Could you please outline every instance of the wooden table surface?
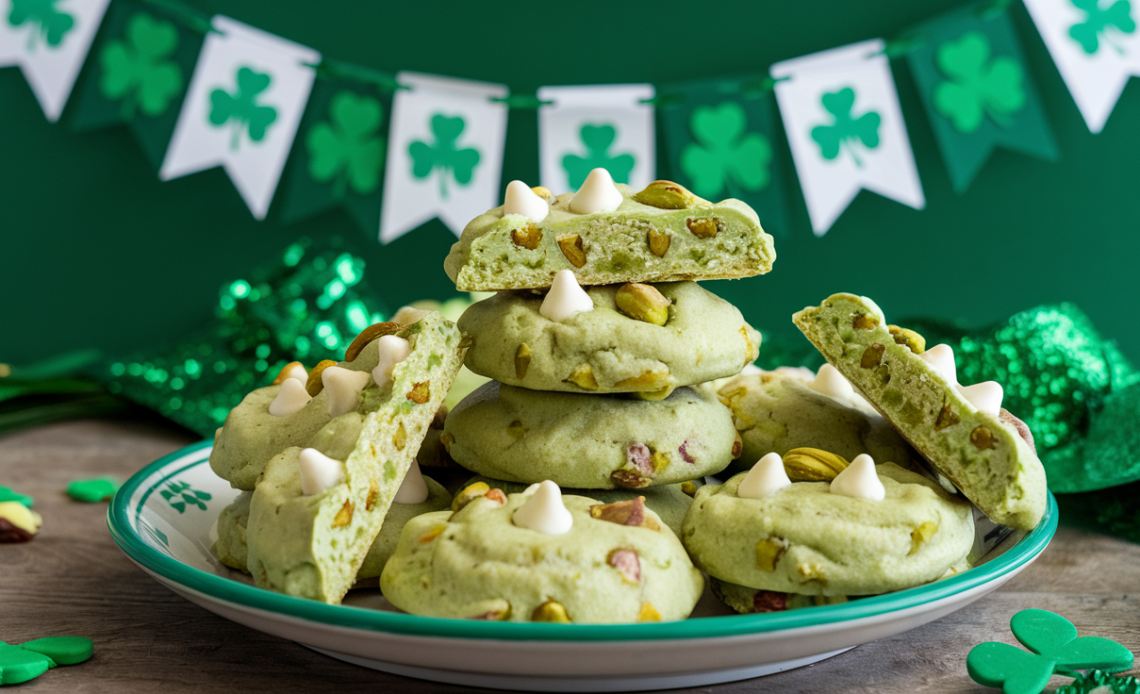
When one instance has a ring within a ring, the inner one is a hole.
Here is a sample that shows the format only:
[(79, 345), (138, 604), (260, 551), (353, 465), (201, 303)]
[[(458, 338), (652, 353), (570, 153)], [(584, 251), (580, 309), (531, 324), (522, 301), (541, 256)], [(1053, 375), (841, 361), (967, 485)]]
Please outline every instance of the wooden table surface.
[[(459, 692), (475, 690), (403, 678), (346, 664), (293, 643), (229, 622), (174, 595), (138, 569), (114, 545), (106, 527), (106, 504), (84, 504), (69, 500), (62, 492), (70, 480), (106, 474), (124, 479), (147, 463), (195, 440), (187, 432), (155, 420), (88, 420), (44, 426), (0, 437), (0, 484), (33, 495), (45, 525), (35, 540), (26, 544), (0, 545), (0, 641), (15, 643), (51, 635), (73, 634), (94, 639), (96, 655), (84, 665), (58, 668), (12, 691), (58, 692), (317, 692)], [(1104, 635), (1140, 653), (1140, 546), (1062, 526), (1052, 544), (1036, 562), (1000, 590), (943, 619), (910, 632), (861, 646), (819, 664), (767, 677), (694, 690), (704, 692), (856, 693), (997, 692), (974, 684), (966, 674), (965, 657), (972, 646), (984, 640), (1013, 641), (1007, 623), (1022, 608), (1040, 608), (1058, 612), (1074, 622), (1081, 634)], [(1068, 681), (1054, 677), (1053, 687)]]

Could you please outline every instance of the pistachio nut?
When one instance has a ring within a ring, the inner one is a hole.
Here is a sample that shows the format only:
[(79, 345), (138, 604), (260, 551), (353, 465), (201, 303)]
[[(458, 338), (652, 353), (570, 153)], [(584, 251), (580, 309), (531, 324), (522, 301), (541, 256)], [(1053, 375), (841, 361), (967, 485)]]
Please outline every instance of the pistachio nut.
[(324, 387), (323, 380), (321, 376), (322, 372), (327, 368), (338, 365), (335, 361), (329, 360), (323, 360), (313, 367), (309, 373), (306, 385), (306, 390), (310, 396), (314, 397), (320, 393)]
[(668, 299), (657, 289), (651, 285), (640, 283), (626, 283), (619, 288), (615, 296), (615, 300), (618, 310), (631, 318), (663, 327), (667, 323), (669, 316), (669, 308), (672, 302)]
[(570, 623), (572, 621), (563, 605), (556, 601), (549, 599), (534, 609), (531, 616), (531, 621), (539, 622)]
[(273, 381), (273, 385), (280, 385), (285, 379), (289, 377), (289, 374), (294, 368), (299, 367), (304, 371), (304, 365), (299, 361), (293, 361), (283, 367)]
[(909, 554), (914, 554), (924, 542), (928, 541), (938, 531), (938, 525), (932, 521), (925, 521), (914, 529), (911, 534), (912, 546)]
[(724, 224), (718, 217), (691, 217), (686, 219), (686, 226), (693, 235), (705, 239), (715, 237), (723, 228)]
[(668, 232), (663, 232), (651, 227), (647, 233), (647, 244), (652, 254), (658, 257), (663, 257), (669, 249), (671, 242), (671, 236)]
[(922, 335), (915, 331), (894, 325), (888, 325), (889, 332), (896, 344), (902, 345), (908, 348), (915, 354), (921, 355), (926, 349), (926, 340)]
[(593, 372), (592, 366), (588, 364), (581, 364), (576, 368), (564, 382), (573, 384), (587, 390), (598, 390), (598, 384)]
[(803, 447), (790, 450), (782, 456), (785, 471), (790, 479), (800, 481), (828, 481), (833, 479), (849, 465), (849, 461), (839, 455), (819, 449), (807, 447)]
[(334, 528), (344, 527), (350, 524), (352, 520), (354, 511), (354, 507), (351, 500), (346, 500), (344, 504), (335, 517), (332, 524)]
[(667, 180), (658, 180), (652, 182), (643, 190), (632, 196), (633, 200), (641, 204), (662, 209), (674, 210), (713, 204), (708, 201), (698, 197), (681, 185)]
[(512, 230), (511, 235), (512, 243), (516, 246), (530, 250), (534, 250), (538, 248), (542, 238), (542, 230), (532, 223), (523, 227)]
[(516, 377), (521, 380), (526, 377), (532, 357), (532, 352), (529, 346), (525, 343), (521, 343), (516, 350), (515, 361), (515, 369)]
[(417, 404), (425, 404), (431, 399), (430, 388), (430, 381), (414, 383), (413, 389), (407, 393), (406, 398)]
[(643, 602), (640, 608), (637, 621), (642, 622), (658, 622), (663, 620), (660, 614), (650, 602)]
[(533, 186), (531, 188), (532, 192), (550, 203), (555, 198), (554, 194), (548, 189), (542, 186)]
[(775, 571), (776, 566), (782, 556), (790, 544), (785, 539), (773, 536), (758, 541), (755, 547), (757, 567), (761, 570), (770, 572)]
[(366, 345), (382, 336), (396, 333), (401, 327), (399, 323), (389, 321), (371, 325), (360, 332), (346, 350), (345, 355), (345, 361), (350, 362), (354, 361)]
[(476, 498), (487, 494), (491, 489), (487, 483), (483, 482), (475, 482), (459, 491), (452, 500), (451, 509), (454, 512), (459, 511)]
[(875, 330), (881, 322), (877, 316), (869, 314), (859, 314), (854, 317), (852, 322), (853, 328), (860, 330)]
[(577, 234), (570, 234), (557, 237), (557, 242), (563, 254), (571, 264), (576, 268), (580, 268), (584, 266), (586, 261), (586, 256), (581, 237)]

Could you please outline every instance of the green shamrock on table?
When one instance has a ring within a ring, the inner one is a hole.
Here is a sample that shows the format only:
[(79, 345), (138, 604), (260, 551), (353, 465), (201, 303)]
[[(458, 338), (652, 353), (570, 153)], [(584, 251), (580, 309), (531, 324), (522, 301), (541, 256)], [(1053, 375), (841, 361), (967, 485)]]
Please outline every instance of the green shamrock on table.
[(967, 656), (967, 669), (971, 678), (983, 686), (1002, 687), (1004, 694), (1040, 694), (1055, 673), (1076, 677), (1075, 671), (1094, 669), (1117, 672), (1130, 668), (1134, 660), (1133, 654), (1124, 646), (1105, 638), (1093, 636), (1079, 637), (1075, 626), (1062, 616), (1044, 610), (1030, 609), (1016, 613), (1010, 623), (1012, 633), (1030, 652), (1003, 643), (987, 642), (974, 647)]
[[(181, 514), (186, 510), (187, 505), (196, 506), (204, 512), (208, 507), (204, 502), (211, 500), (213, 496), (208, 493), (192, 489), (190, 484), (186, 482), (168, 482), (166, 490), (160, 491), (160, 495), (174, 508)], [(175, 501), (176, 497), (181, 500)]]
[(18, 684), (30, 680), (59, 665), (69, 665), (81, 663), (89, 659), (93, 652), (93, 642), (88, 638), (64, 636), (43, 638), (16, 645), (0, 642), (0, 685)]
[(162, 114), (183, 87), (182, 69), (175, 62), (167, 60), (177, 48), (179, 41), (178, 31), (173, 24), (140, 12), (132, 16), (127, 24), (125, 40), (113, 40), (108, 42), (99, 55), (104, 72), (100, 84), (101, 93), (110, 101), (123, 100), (122, 109), (125, 118), (132, 119), (137, 108), (150, 117)]
[(343, 90), (332, 98), (329, 110), (330, 122), (321, 122), (311, 128), (305, 141), (310, 155), (309, 172), (313, 179), (323, 182), (334, 180), (333, 191), (337, 198), (343, 198), (349, 184), (356, 193), (365, 194), (377, 189), (385, 147), (384, 141), (378, 134), (382, 116), (381, 106), (378, 100)]
[(810, 134), (820, 147), (821, 156), (828, 160), (835, 160), (844, 148), (849, 152), (856, 166), (861, 167), (862, 163), (856, 151), (855, 143), (860, 142), (869, 149), (876, 149), (880, 143), (878, 129), (882, 118), (877, 112), (869, 111), (856, 118), (851, 115), (856, 96), (852, 87), (845, 87), (836, 92), (822, 94), (821, 103), (824, 109), (833, 116), (833, 123), (829, 125), (820, 125), (813, 127)]
[(480, 153), (474, 148), (458, 148), (457, 143), (465, 127), (465, 121), (460, 116), (450, 117), (437, 113), (430, 118), (430, 126), (434, 139), (434, 144), (416, 140), (409, 144), (408, 151), (413, 160), (413, 175), (420, 179), (426, 179), (434, 170), (438, 169), (440, 194), (443, 199), (448, 199), (447, 179), (449, 171), (460, 186), (470, 185), (474, 170), (480, 160)]
[(65, 36), (74, 26), (74, 17), (56, 8), (56, 3), (60, 0), (12, 0), (12, 5), (7, 20), (10, 26), (16, 27), (28, 22), (39, 24), (39, 31), (33, 30), (29, 35), (27, 49), (29, 53), (35, 51), (37, 38), (41, 38), (51, 47), (58, 47)]
[(1022, 109), (1026, 102), (1026, 94), (1023, 88), (1024, 74), (1019, 62), (1007, 56), (997, 56), (990, 60), (991, 46), (986, 36), (975, 30), (961, 36), (958, 40), (945, 42), (936, 50), (935, 61), (939, 69), (950, 80), (941, 82), (933, 90), (933, 104), (939, 113), (950, 120), (959, 132), (972, 133), (980, 128), (986, 115), (1004, 129), (1011, 125), (1010, 116)]
[(233, 95), (221, 88), (213, 90), (210, 95), (212, 107), (208, 118), (212, 125), (220, 127), (233, 120), (233, 131), (231, 141), (231, 150), (238, 150), (242, 133), (247, 132), (250, 139), (255, 142), (259, 142), (265, 137), (267, 129), (277, 119), (277, 112), (275, 108), (257, 103), (258, 95), (269, 87), (273, 78), (268, 74), (259, 73), (248, 67), (240, 67), (236, 74), (236, 90)]
[(1070, 0), (1075, 7), (1086, 13), (1086, 20), (1070, 27), (1069, 34), (1082, 48), (1090, 56), (1099, 50), (1101, 38), (1122, 55), (1125, 50), (1110, 40), (1108, 29), (1113, 28), (1125, 34), (1132, 34), (1136, 29), (1136, 24), (1131, 15), (1131, 6), (1129, 0), (1118, 0), (1103, 8), (1098, 0)]
[(755, 192), (766, 187), (770, 179), (768, 166), (772, 158), (772, 149), (766, 137), (759, 133), (746, 133), (746, 115), (742, 106), (735, 102), (727, 102), (715, 107), (700, 107), (694, 110), (690, 119), (690, 127), (697, 142), (688, 143), (681, 152), (680, 167), (691, 180), (692, 189), (699, 195), (710, 199), (719, 196), (726, 186), (731, 197), (741, 197), (740, 190)]
[(596, 168), (606, 168), (615, 182), (628, 184), (631, 171), (635, 164), (635, 157), (629, 153), (610, 155), (609, 150), (616, 138), (616, 128), (611, 125), (587, 125), (582, 126), (579, 135), (587, 153), (585, 157), (572, 154), (565, 155), (562, 160), (562, 166), (566, 170), (570, 188), (576, 190), (583, 184), (590, 171)]

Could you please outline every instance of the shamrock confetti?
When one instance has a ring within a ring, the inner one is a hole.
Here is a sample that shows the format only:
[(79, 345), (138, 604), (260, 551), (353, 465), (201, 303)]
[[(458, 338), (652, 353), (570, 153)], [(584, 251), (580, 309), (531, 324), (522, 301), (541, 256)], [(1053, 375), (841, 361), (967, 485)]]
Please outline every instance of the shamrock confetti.
[(856, 151), (855, 142), (861, 142), (867, 149), (876, 149), (879, 145), (878, 129), (881, 121), (880, 115), (872, 110), (853, 118), (852, 111), (856, 97), (854, 90), (849, 86), (836, 92), (822, 94), (821, 103), (824, 109), (833, 116), (834, 120), (831, 125), (820, 125), (812, 128), (811, 137), (819, 144), (821, 155), (824, 159), (835, 160), (844, 148), (849, 152), (857, 167), (862, 167), (862, 162)]
[(719, 197), (726, 188), (730, 197), (742, 197), (741, 190), (755, 192), (764, 189), (771, 180), (768, 167), (773, 155), (771, 146), (764, 135), (757, 133), (746, 133), (747, 124), (745, 110), (737, 102), (726, 102), (717, 107), (699, 107), (692, 112), (690, 127), (698, 143), (688, 143), (681, 154), (681, 167), (691, 180), (693, 190), (700, 196), (712, 199)]
[(1132, 676), (1126, 676), (1114, 677), (1099, 670), (1093, 670), (1077, 678), (1073, 683), (1058, 688), (1053, 694), (1140, 694), (1140, 680)]
[(248, 67), (240, 67), (236, 75), (236, 91), (233, 95), (221, 88), (212, 91), (210, 97), (212, 106), (209, 116), (210, 123), (219, 128), (232, 120), (233, 128), (230, 149), (236, 151), (239, 147), (242, 133), (247, 133), (251, 141), (258, 142), (264, 139), (268, 128), (277, 118), (277, 112), (275, 108), (257, 103), (258, 96), (270, 86), (272, 79), (270, 75), (257, 72)]
[(1071, 0), (1073, 6), (1086, 13), (1086, 20), (1069, 28), (1069, 35), (1080, 44), (1085, 53), (1092, 55), (1099, 51), (1101, 39), (1121, 54), (1125, 53), (1121, 47), (1110, 40), (1109, 29), (1131, 35), (1136, 30), (1136, 24), (1131, 15), (1131, 5), (1129, 0), (1118, 0), (1104, 6), (1097, 0)]
[(465, 127), (465, 122), (462, 117), (450, 117), (437, 113), (430, 119), (430, 127), (435, 139), (434, 145), (419, 141), (412, 141), (407, 149), (413, 160), (413, 174), (416, 178), (425, 179), (437, 168), (439, 172), (440, 195), (443, 199), (448, 199), (447, 180), (449, 171), (459, 185), (465, 186), (471, 183), (474, 170), (480, 160), (480, 154), (476, 149), (470, 148), (459, 149), (457, 143)]
[(23, 504), (24, 506), (31, 507), (35, 504), (31, 496), (17, 492), (7, 487), (0, 486), (0, 503), (14, 501)]
[(51, 47), (59, 47), (65, 35), (74, 27), (74, 17), (54, 7), (59, 0), (12, 0), (11, 9), (7, 19), (10, 26), (17, 27), (29, 22), (39, 25), (39, 30), (30, 32), (27, 47), (29, 53), (36, 51), (37, 38), (41, 38)]
[(93, 642), (88, 638), (69, 636), (40, 638), (16, 646), (0, 642), (0, 685), (18, 684), (35, 678), (52, 668), (62, 665), (71, 665), (81, 663), (89, 659), (93, 653)]
[(121, 485), (115, 480), (108, 478), (97, 478), (86, 480), (76, 480), (69, 483), (66, 489), (66, 493), (71, 499), (87, 503), (95, 503), (111, 499)]
[(101, 53), (100, 58), (104, 72), (100, 84), (101, 93), (110, 101), (123, 100), (122, 109), (125, 119), (133, 119), (136, 108), (151, 117), (161, 115), (184, 86), (181, 68), (174, 62), (168, 59), (178, 47), (179, 35), (173, 24), (140, 12), (132, 16), (127, 24), (125, 41), (117, 40), (109, 41)]
[(940, 46), (934, 58), (939, 69), (949, 80), (937, 84), (933, 94), (933, 102), (937, 111), (950, 120), (960, 133), (976, 132), (987, 115), (1001, 127), (1008, 128), (1011, 124), (1010, 116), (1023, 108), (1027, 98), (1024, 88), (1024, 74), (1019, 62), (1007, 56), (997, 56), (990, 60), (991, 46), (985, 35), (975, 30), (962, 35), (957, 41), (948, 41)]
[(306, 142), (310, 155), (309, 172), (313, 179), (323, 182), (334, 181), (333, 187), (335, 198), (343, 198), (349, 184), (356, 193), (368, 194), (377, 188), (384, 156), (385, 141), (377, 135), (382, 116), (380, 102), (375, 99), (344, 91), (333, 96), (329, 110), (331, 122), (318, 123), (309, 131)]
[(1134, 661), (1133, 654), (1124, 646), (1105, 638), (1093, 636), (1078, 637), (1076, 627), (1062, 616), (1044, 610), (1030, 609), (1016, 613), (1011, 621), (1011, 630), (1019, 642), (1026, 646), (1030, 652), (1026, 652), (1004, 643), (986, 642), (974, 647), (967, 657), (967, 669), (972, 679), (982, 685), (1002, 688), (1005, 694), (1040, 694), (1055, 673), (1075, 676), (1072, 671), (1094, 669), (1116, 672), (1128, 669)]
[(616, 183), (628, 183), (630, 174), (635, 164), (634, 155), (627, 153), (612, 155), (608, 152), (616, 138), (616, 129), (611, 125), (584, 125), (580, 131), (580, 137), (587, 153), (585, 157), (569, 154), (563, 157), (562, 164), (568, 175), (570, 188), (575, 190), (581, 187), (590, 171), (596, 168), (605, 168)]

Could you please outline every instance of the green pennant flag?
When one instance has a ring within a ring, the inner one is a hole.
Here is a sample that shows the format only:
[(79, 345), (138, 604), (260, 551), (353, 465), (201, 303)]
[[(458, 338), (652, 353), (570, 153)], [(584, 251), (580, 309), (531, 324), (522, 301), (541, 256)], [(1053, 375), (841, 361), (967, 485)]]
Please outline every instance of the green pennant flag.
[(722, 79), (660, 86), (658, 111), (666, 145), (669, 175), (671, 179), (687, 187), (699, 196), (714, 201), (730, 198), (740, 199), (754, 208), (766, 230), (775, 235), (784, 235), (789, 227), (783, 180), (784, 152), (774, 113), (772, 91), (760, 77), (753, 79)]
[(342, 205), (370, 237), (374, 237), (379, 227), (383, 170), (386, 155), (388, 118), (392, 100), (388, 92), (366, 82), (348, 79), (330, 78), (322, 75), (315, 83), (290, 157), (287, 195), (282, 214), (285, 221), (293, 222)]
[(76, 131), (87, 131), (117, 125), (128, 125), (154, 168), (160, 166), (180, 111), (180, 107), (209, 25), (208, 19), (188, 11), (175, 13), (170, 7), (127, 0), (116, 0), (109, 9), (104, 24), (88, 59), (74, 112), (70, 117), (70, 126)]
[(989, 5), (964, 7), (914, 28), (910, 34), (915, 44), (907, 54), (908, 62), (956, 191), (964, 192), (995, 146), (999, 146), (1054, 161), (1058, 152), (1017, 36), (1006, 10)]

